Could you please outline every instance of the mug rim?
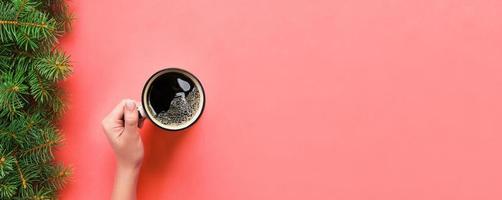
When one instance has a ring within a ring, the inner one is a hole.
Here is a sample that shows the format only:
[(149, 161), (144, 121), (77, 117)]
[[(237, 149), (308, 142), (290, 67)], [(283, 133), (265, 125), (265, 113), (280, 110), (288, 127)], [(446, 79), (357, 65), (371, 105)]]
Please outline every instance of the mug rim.
[[(160, 70), (151, 75), (146, 81), (141, 94), (142, 94), (141, 99), (143, 107), (144, 108), (146, 117), (150, 119), (154, 125), (164, 130), (171, 131), (179, 131), (184, 130), (190, 127), (197, 122), (202, 115), (205, 108), (206, 101), (206, 97), (204, 88), (200, 80), (195, 75), (188, 71), (187, 70), (175, 67), (169, 67)], [(152, 80), (155, 76), (163, 72), (167, 71), (168, 70), (178, 71), (184, 73), (185, 73), (191, 76), (189, 78), (193, 77), (200, 87), (203, 101), (202, 102), (202, 106), (200, 112), (193, 121), (193, 122), (189, 124), (189, 125), (179, 129), (170, 129), (166, 127), (163, 127), (155, 122), (153, 118), (147, 110), (148, 109), (147, 105), (145, 92), (147, 92), (147, 86)]]

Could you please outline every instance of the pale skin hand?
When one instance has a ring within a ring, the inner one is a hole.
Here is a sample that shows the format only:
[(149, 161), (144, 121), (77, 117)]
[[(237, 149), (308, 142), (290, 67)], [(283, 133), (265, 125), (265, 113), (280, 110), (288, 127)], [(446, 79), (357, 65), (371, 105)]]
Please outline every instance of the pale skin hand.
[(115, 178), (115, 182), (112, 194), (112, 200), (131, 200), (136, 199), (136, 188), (138, 176), (144, 154), (143, 144), (139, 132), (138, 123), (139, 117), (136, 107), (136, 103), (132, 100), (123, 100), (103, 119), (102, 126), (107, 137), (114, 151), (117, 162), (117, 169)]

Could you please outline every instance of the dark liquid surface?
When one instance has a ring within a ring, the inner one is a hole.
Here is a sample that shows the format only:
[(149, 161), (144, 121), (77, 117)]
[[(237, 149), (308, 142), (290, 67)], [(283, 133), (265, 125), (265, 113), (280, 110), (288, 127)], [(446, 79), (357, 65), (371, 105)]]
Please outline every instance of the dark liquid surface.
[(149, 94), (148, 99), (153, 110), (156, 114), (167, 111), (169, 110), (171, 103), (174, 98), (182, 93), (186, 96), (192, 91), (195, 86), (192, 80), (183, 74), (176, 72), (170, 72), (161, 75), (154, 80), (151, 85)]
[(150, 85), (150, 87), (147, 98), (148, 99), (150, 108), (155, 119), (162, 124), (174, 127), (186, 126), (200, 111), (201, 94), (192, 79), (181, 73), (175, 72), (170, 72), (158, 76)]

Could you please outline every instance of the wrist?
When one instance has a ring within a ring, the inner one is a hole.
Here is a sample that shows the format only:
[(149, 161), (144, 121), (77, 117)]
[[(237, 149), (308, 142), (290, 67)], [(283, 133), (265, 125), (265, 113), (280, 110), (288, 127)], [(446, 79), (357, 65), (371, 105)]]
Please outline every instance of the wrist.
[(140, 170), (141, 166), (139, 163), (138, 165), (122, 164), (118, 163), (117, 166), (117, 172), (123, 174), (138, 174)]
[(114, 190), (112, 194), (112, 199), (114, 200), (135, 199), (137, 183), (139, 175), (140, 168), (139, 166), (123, 165), (119, 164), (118, 163), (116, 172)]

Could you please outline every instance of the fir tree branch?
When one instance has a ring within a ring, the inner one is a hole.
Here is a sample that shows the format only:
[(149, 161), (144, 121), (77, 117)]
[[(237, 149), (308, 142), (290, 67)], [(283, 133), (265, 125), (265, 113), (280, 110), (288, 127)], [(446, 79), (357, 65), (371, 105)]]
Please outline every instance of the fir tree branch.
[(50, 90), (47, 86), (47, 84), (43, 81), (41, 75), (38, 73), (40, 72), (34, 71), (31, 79), (30, 82), (32, 94), (34, 96), (35, 100), (39, 101), (43, 103), (45, 101), (49, 99), (50, 93), (49, 89)]
[(1, 157), (0, 158), (0, 167), (4, 165), (3, 164), (5, 163), (6, 158), (3, 156)]
[(25, 180), (24, 175), (19, 165), (18, 160), (17, 158), (14, 158), (14, 161), (17, 168), (22, 185), (22, 186), (25, 190), (27, 187), (26, 178)]
[(0, 145), (0, 180), (1, 180), (8, 174), (13, 170), (13, 165), (12, 167), (13, 160), (9, 152), (8, 153), (4, 147)]
[(35, 65), (38, 70), (46, 79), (54, 81), (59, 80), (65, 79), (72, 71), (70, 66), (69, 57), (67, 56), (63, 53), (56, 51), (53, 52), (38, 59)]
[(29, 26), (43, 28), (49, 28), (48, 25), (43, 22), (39, 23), (27, 22), (22, 22), (15, 20), (0, 20), (0, 25), (8, 24), (12, 25), (25, 26)]
[(56, 199), (58, 190), (62, 188), (69, 173), (69, 169), (57, 164), (54, 160), (53, 149), (62, 139), (54, 121), (61, 115), (64, 106), (63, 95), (56, 82), (66, 78), (71, 73), (71, 64), (68, 57), (63, 53), (58, 51), (55, 45), (59, 36), (67, 30), (71, 18), (64, 0), (0, 0), (0, 199)]
[(15, 185), (3, 183), (1, 184), (0, 185), (0, 195), (2, 198), (3, 199), (9, 199), (15, 194), (16, 190), (17, 189)]
[(49, 141), (48, 141), (44, 143), (34, 147), (27, 150), (23, 151), (21, 155), (25, 155), (33, 152), (44, 148), (51, 147), (56, 144), (60, 142), (57, 140), (51, 140)]
[(46, 181), (56, 188), (58, 189), (62, 188), (63, 184), (66, 183), (67, 178), (71, 175), (71, 170), (62, 166), (57, 166), (51, 171), (53, 172), (52, 174)]
[(42, 96), (49, 96), (49, 92), (47, 88), (45, 87), (43, 83), (42, 78), (38, 72), (35, 72), (35, 76), (37, 79), (38, 84), (40, 87), (40, 93), (42, 93), (41, 97)]
[(34, 126), (35, 126), (35, 122), (32, 120), (30, 120), (26, 126), (26, 131), (30, 131), (33, 130)]
[(24, 8), (25, 4), (26, 6), (27, 0), (22, 0), (20, 7), (19, 6), (17, 13), (16, 11), (16, 15), (15, 20), (16, 20), (18, 19), (20, 14), (21, 14), (22, 10), (24, 10)]
[(0, 85), (0, 93), (3, 95), (0, 95), (0, 116), (7, 115), (11, 119), (21, 114), (21, 110), (24, 106), (26, 100), (23, 96), (26, 92), (27, 87), (23, 83), (25, 79), (21, 73), (6, 73), (3, 77), (2, 83)]

